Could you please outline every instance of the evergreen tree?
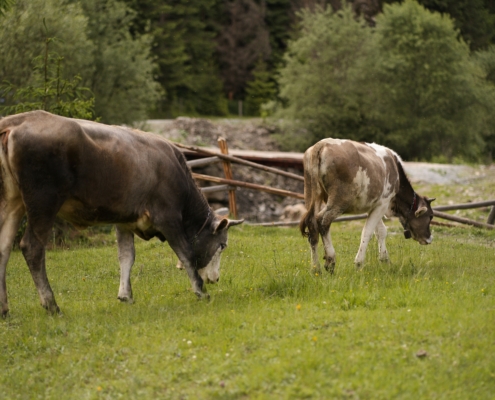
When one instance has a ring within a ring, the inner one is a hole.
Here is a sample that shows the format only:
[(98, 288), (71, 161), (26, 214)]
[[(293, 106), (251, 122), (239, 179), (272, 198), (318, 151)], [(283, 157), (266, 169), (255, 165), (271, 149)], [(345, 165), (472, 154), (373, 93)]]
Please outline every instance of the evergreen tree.
[(138, 13), (138, 19), (134, 24), (133, 33), (149, 32), (153, 37), (153, 53), (158, 64), (157, 80), (167, 93), (160, 103), (161, 112), (167, 115), (172, 116), (184, 113), (194, 114), (223, 115), (227, 112), (226, 104), (215, 56), (215, 38), (218, 29), (216, 21), (219, 17), (220, 0), (167, 0), (163, 1), (153, 0), (127, 0), (128, 4)]
[(246, 83), (251, 79), (251, 72), (259, 58), (267, 60), (271, 52), (269, 40), (269, 33), (265, 21), (266, 9), (263, 3), (258, 5), (254, 0), (225, 0), (227, 19), (218, 38), (218, 50), (222, 77), (224, 81), (224, 87), (230, 99), (244, 99)]
[(247, 107), (251, 112), (251, 114), (260, 115), (261, 109), (261, 105), (275, 99), (276, 95), (276, 86), (271, 78), (271, 74), (267, 69), (266, 63), (260, 58), (253, 71), (253, 80), (249, 81), (246, 86), (246, 103)]

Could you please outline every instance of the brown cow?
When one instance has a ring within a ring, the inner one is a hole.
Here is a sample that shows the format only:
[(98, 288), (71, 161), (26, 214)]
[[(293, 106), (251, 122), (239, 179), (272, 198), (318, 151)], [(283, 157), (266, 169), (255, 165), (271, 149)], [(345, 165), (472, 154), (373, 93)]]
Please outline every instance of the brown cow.
[(203, 283), (216, 282), (219, 276), (220, 255), (227, 245), (227, 228), (242, 222), (215, 216), (193, 179), (182, 153), (168, 141), (156, 135), (116, 126), (109, 126), (89, 121), (61, 117), (42, 111), (33, 111), (0, 119), (0, 160), (1, 170), (0, 201), (0, 299), (2, 316), (7, 314), (6, 268), (12, 245), (22, 217), (27, 214), (27, 227), (21, 242), (21, 248), (39, 294), (42, 306), (52, 313), (59, 312), (45, 269), (45, 246), (57, 215), (81, 228), (99, 224), (116, 224), (118, 251), (121, 274), (118, 298), (122, 301), (133, 301), (130, 274), (135, 257), (134, 234), (146, 240), (156, 237), (162, 241), (167, 240), (187, 270), (194, 292), (200, 297), (208, 297)]
[(432, 238), (429, 227), (433, 214), (430, 204), (434, 200), (421, 196), (414, 191), (403, 169), (400, 157), (393, 151), (385, 147), (375, 144), (360, 143), (348, 140), (332, 139), (321, 140), (304, 153), (305, 203), (308, 211), (301, 221), (300, 228), (303, 235), (308, 237), (312, 252), (312, 262), (316, 272), (321, 271), (316, 249), (321, 234), (325, 252), (325, 268), (333, 273), (335, 265), (335, 253), (330, 234), (330, 225), (340, 215), (346, 213), (354, 214), (368, 212), (368, 218), (362, 232), (359, 250), (355, 258), (355, 263), (358, 268), (364, 263), (366, 249), (372, 234), (377, 234), (380, 260), (389, 261), (385, 243), (387, 230), (382, 220), (382, 216), (397, 216), (404, 228), (404, 234), (406, 238), (412, 237), (421, 244), (431, 244)]

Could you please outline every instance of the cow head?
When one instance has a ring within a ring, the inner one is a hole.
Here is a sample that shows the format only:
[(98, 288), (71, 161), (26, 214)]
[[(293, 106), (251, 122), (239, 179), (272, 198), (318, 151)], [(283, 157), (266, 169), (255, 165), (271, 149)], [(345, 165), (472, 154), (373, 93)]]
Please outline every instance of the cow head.
[(220, 264), (221, 254), (228, 244), (228, 228), (235, 225), (241, 224), (245, 220), (231, 220), (217, 216), (212, 219), (197, 236), (193, 245), (194, 256), (195, 264), (199, 274), (205, 283), (215, 283), (219, 280), (220, 272)]
[(428, 197), (424, 197), (414, 193), (413, 203), (407, 215), (400, 218), (400, 220), (404, 228), (404, 235), (406, 239), (412, 238), (420, 243), (424, 245), (432, 243), (433, 238), (430, 231), (430, 223), (433, 217), (433, 211), (431, 207), (431, 202), (435, 200), (435, 198), (429, 199)]

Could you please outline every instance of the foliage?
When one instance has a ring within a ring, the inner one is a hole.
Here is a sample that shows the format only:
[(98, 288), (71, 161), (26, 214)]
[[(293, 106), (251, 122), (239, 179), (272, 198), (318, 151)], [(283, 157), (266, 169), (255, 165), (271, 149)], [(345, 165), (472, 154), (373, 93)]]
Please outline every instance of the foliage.
[(166, 92), (166, 96), (161, 99), (158, 112), (171, 116), (187, 113), (209, 115), (225, 115), (227, 107), (217, 64), (215, 58), (215, 43), (214, 38), (218, 29), (216, 20), (219, 12), (220, 2), (216, 0), (182, 0), (176, 1), (138, 0), (125, 0), (128, 5), (137, 11), (137, 17), (132, 26), (132, 30), (135, 34), (149, 31), (153, 38), (152, 52), (158, 64), (157, 80)]
[(289, 42), (288, 51), (285, 57), (285, 66), (281, 69), (279, 83), (281, 97), (286, 100), (288, 105), (277, 115), (298, 121), (310, 132), (305, 141), (305, 147), (324, 137), (338, 137), (365, 140), (369, 139), (368, 127), (363, 114), (363, 96), (360, 78), (362, 71), (361, 66), (367, 56), (371, 43), (371, 29), (360, 19), (355, 17), (350, 7), (345, 7), (335, 13), (330, 7), (326, 9), (317, 8), (314, 12), (306, 11), (301, 12), (301, 31), (299, 37)]
[(3, 17), (7, 11), (11, 8), (15, 1), (16, 0), (0, 0), (0, 17)]
[(102, 117), (102, 121), (108, 123), (130, 123), (146, 119), (149, 110), (155, 106), (161, 93), (159, 85), (154, 81), (154, 73), (155, 67), (150, 52), (152, 38), (147, 34), (131, 36), (129, 29), (137, 15), (122, 2), (114, 0), (84, 0), (81, 4), (88, 21), (87, 30), (87, 37), (94, 45), (92, 50), (93, 70), (86, 77), (85, 82), (95, 94), (95, 112)]
[[(218, 284), (210, 286), (211, 302), (197, 301), (190, 290), (187, 275), (175, 268), (176, 258), (168, 246), (157, 241), (137, 241), (137, 257), (132, 279), (136, 304), (120, 304), (116, 298), (119, 274), (115, 247), (57, 249), (47, 253), (48, 274), (64, 316), (50, 318), (40, 306), (30, 274), (19, 250), (12, 253), (8, 276), (11, 316), (0, 323), (0, 363), (5, 367), (0, 379), (3, 397), (59, 399), (82, 398), (323, 398), (490, 398), (495, 390), (493, 378), (495, 345), (493, 339), (494, 296), (492, 267), (495, 262), (492, 232), (469, 229), (435, 229), (435, 242), (427, 247), (403, 239), (399, 222), (391, 221), (388, 242), (392, 263), (380, 264), (377, 260), (376, 241), (370, 243), (367, 266), (361, 271), (355, 271), (353, 263), (362, 224), (334, 224), (332, 234), (339, 258), (335, 275), (315, 276), (309, 273), (310, 249), (297, 230), (245, 226), (231, 229), (229, 244), (222, 261), (222, 278)], [(114, 234), (107, 241), (115, 243)]]
[[(64, 66), (61, 79), (70, 79), (79, 74), (83, 79), (82, 86), (87, 86), (84, 80), (86, 71), (91, 70), (91, 51), (93, 44), (86, 38), (86, 19), (79, 5), (52, 0), (17, 0), (11, 9), (1, 21), (0, 38), (0, 74), (1, 80), (10, 82), (14, 87), (19, 88), (32, 84), (33, 76), (33, 67), (32, 60), (45, 52), (46, 37), (58, 39), (50, 44), (51, 52), (55, 53), (64, 58)], [(11, 100), (8, 96), (5, 100), (6, 105), (11, 105)]]
[(33, 84), (17, 89), (11, 84), (7, 83), (0, 84), (0, 95), (12, 97), (13, 105), (0, 107), (0, 111), (7, 115), (28, 111), (40, 109), (64, 116), (85, 119), (94, 119), (94, 98), (88, 88), (80, 86), (81, 78), (77, 76), (70, 80), (62, 78), (63, 58), (49, 51), (49, 45), (57, 40), (53, 38), (46, 38), (44, 54), (33, 59), (34, 69), (32, 80)]
[(377, 16), (377, 27), (372, 29), (354, 16), (349, 6), (337, 11), (317, 9), (314, 14), (307, 11), (302, 13), (300, 37), (290, 42), (285, 66), (281, 71), (279, 85), (288, 106), (277, 115), (293, 119), (308, 132), (306, 146), (324, 137), (337, 137), (379, 142), (393, 148), (406, 159), (430, 159), (441, 154), (447, 162), (457, 156), (472, 160), (479, 159), (484, 149), (483, 131), (488, 125), (488, 110), (494, 99), (492, 91), (487, 88), (482, 70), (472, 61), (468, 47), (458, 36), (451, 19), (428, 11), (414, 1), (407, 0), (401, 4), (385, 6), (383, 14)]
[(266, 7), (264, 3), (259, 4), (254, 0), (235, 0), (226, 3), (226, 12), (228, 17), (217, 40), (220, 63), (225, 90), (229, 95), (229, 99), (244, 99), (244, 90), (246, 83), (250, 80), (251, 71), (260, 58), (266, 60), (271, 52), (269, 40), (269, 33), (265, 21)]
[(478, 106), (483, 96), (482, 89), (479, 83), (480, 74), (470, 59), (468, 46), (458, 38), (451, 19), (436, 13), (429, 12), (413, 0), (407, 0), (400, 5), (386, 6), (382, 15), (377, 17), (377, 25), (373, 46), (374, 52), (368, 63), (368, 81), (373, 81), (373, 93), (370, 104), (371, 112), (376, 112), (387, 135), (386, 141), (402, 155), (410, 159), (428, 159), (435, 155), (443, 154), (449, 161), (456, 155), (476, 160), (483, 145), (480, 133), (483, 110)]
[(275, 99), (276, 93), (276, 88), (275, 84), (271, 78), (271, 74), (267, 69), (266, 63), (260, 58), (253, 71), (253, 80), (248, 82), (246, 86), (246, 102), (250, 109), (254, 110), (255, 115), (260, 115), (261, 111), (261, 105)]
[[(146, 118), (146, 112), (157, 100), (159, 89), (153, 79), (153, 63), (149, 56), (150, 40), (145, 36), (132, 38), (129, 33), (129, 26), (132, 20), (132, 14), (119, 2), (111, 0), (105, 2), (41, 0), (17, 0), (2, 22), (0, 33), (0, 76), (17, 88), (32, 86), (36, 77), (33, 73), (31, 61), (44, 51), (45, 37), (58, 38), (50, 44), (52, 51), (64, 59), (64, 67), (61, 73), (61, 79), (71, 80), (78, 74), (81, 78), (81, 85), (90, 88), (95, 97), (95, 110), (104, 122), (129, 122)], [(5, 105), (12, 105), (13, 99), (7, 96), (5, 100)], [(42, 21), (46, 21), (46, 32)]]
[[(491, 0), (418, 0), (419, 4), (431, 11), (447, 14), (453, 19), (455, 27), (460, 33), (465, 42), (469, 44), (470, 48), (474, 50), (486, 49), (491, 44), (495, 43), (495, 8), (490, 6)], [(385, 2), (389, 3), (396, 3), (401, 1), (394, 0)]]

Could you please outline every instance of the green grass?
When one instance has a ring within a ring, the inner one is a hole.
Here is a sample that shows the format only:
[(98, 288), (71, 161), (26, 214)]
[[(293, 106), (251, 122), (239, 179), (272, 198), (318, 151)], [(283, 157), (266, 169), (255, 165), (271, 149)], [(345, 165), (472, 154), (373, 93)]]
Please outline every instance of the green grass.
[(18, 251), (13, 253), (8, 269), (8, 284), (11, 314), (0, 326), (1, 399), (96, 399), (100, 398), (181, 399), (297, 399), (301, 398), (402, 399), (434, 398), (443, 399), (492, 399), (495, 392), (495, 302), (494, 296), (495, 233), (468, 228), (434, 228), (435, 241), (428, 247), (404, 240), (396, 221), (389, 223), (388, 246), (391, 264), (379, 263), (375, 239), (369, 244), (366, 268), (357, 272), (353, 265), (362, 223), (333, 224), (332, 231), (338, 259), (335, 275), (314, 276), (310, 272), (310, 253), (306, 242), (295, 229), (268, 228), (244, 226), (232, 228), (228, 247), (222, 261), (222, 275), (219, 284), (208, 287), (212, 301), (196, 301), (185, 273), (175, 269), (175, 257), (169, 247), (156, 241), (144, 242), (137, 239), (137, 256), (132, 278), (136, 304), (120, 304), (117, 299), (119, 273), (115, 246), (50, 250), (47, 254), (48, 274), (64, 316), (49, 317), (40, 306), (28, 269)]

